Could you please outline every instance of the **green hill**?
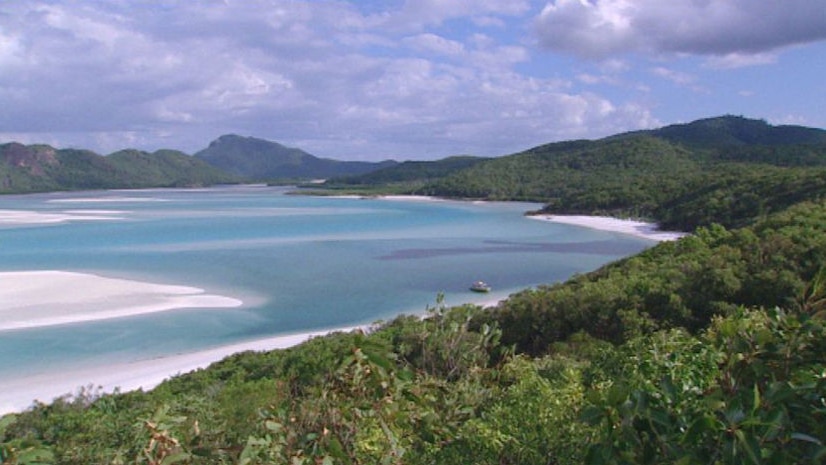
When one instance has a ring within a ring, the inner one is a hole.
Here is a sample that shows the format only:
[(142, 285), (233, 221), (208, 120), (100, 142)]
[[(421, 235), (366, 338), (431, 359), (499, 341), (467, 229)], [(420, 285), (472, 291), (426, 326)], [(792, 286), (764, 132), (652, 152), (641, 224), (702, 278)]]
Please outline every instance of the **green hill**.
[(773, 126), (763, 120), (750, 119), (745, 117), (729, 115), (725, 116), (703, 119), (685, 124), (675, 124), (652, 130), (632, 132), (618, 135), (612, 138), (621, 138), (642, 134), (646, 134), (673, 142), (681, 143), (689, 146), (713, 148), (739, 146), (775, 146), (817, 144), (826, 144), (826, 130), (789, 125)]
[(331, 178), (323, 186), (332, 188), (343, 187), (391, 185), (398, 185), (410, 187), (420, 185), (430, 181), (445, 177), (456, 172), (469, 168), (488, 159), (479, 157), (467, 156), (455, 156), (433, 161), (406, 161), (365, 174)]
[(109, 156), (103, 156), (87, 150), (67, 149), (57, 149), (44, 145), (24, 145), (17, 143), (0, 144), (0, 193), (17, 193), (65, 190), (161, 187), (186, 187), (238, 182), (238, 178), (180, 152), (162, 150), (151, 153), (129, 150), (118, 152)]
[(653, 130), (622, 134), (595, 141), (575, 141), (547, 144), (516, 154), (489, 160), (419, 187), (410, 193), (452, 197), (466, 197), (499, 200), (527, 200), (547, 203), (545, 213), (596, 214), (639, 217), (660, 221), (667, 227), (691, 230), (714, 220), (728, 226), (744, 225), (763, 215), (780, 210), (802, 200), (816, 200), (826, 195), (826, 130), (790, 126), (772, 126), (761, 121), (735, 117), (721, 117)]
[(394, 165), (395, 161), (385, 161), (380, 163), (340, 161), (316, 157), (302, 150), (284, 146), (275, 142), (249, 137), (234, 135), (224, 135), (209, 144), (207, 148), (196, 153), (195, 157), (223, 170), (251, 180), (257, 181), (311, 179), (324, 179), (337, 176), (361, 174)]

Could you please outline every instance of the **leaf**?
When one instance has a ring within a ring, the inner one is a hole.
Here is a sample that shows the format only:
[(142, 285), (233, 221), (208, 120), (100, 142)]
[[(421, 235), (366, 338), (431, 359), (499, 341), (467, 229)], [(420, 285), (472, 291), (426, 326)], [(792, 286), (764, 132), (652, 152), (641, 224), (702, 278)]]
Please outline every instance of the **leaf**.
[(757, 464), (761, 463), (760, 456), (761, 458), (759, 443), (755, 437), (750, 434), (746, 435), (743, 430), (736, 430), (735, 435), (742, 447), (746, 452), (751, 462)]
[(588, 406), (581, 411), (580, 417), (580, 421), (593, 426), (598, 425), (602, 420), (604, 416), (604, 410), (594, 406)]
[(336, 437), (332, 437), (329, 443), (329, 448), (330, 454), (334, 457), (346, 462), (350, 459), (345, 452), (343, 447), (340, 441)]
[(804, 441), (812, 443), (819, 445), (823, 445), (822, 441), (816, 438), (809, 435), (802, 433), (796, 432), (791, 434), (792, 439)]
[(164, 458), (160, 465), (170, 465), (181, 462), (186, 461), (190, 459), (190, 454), (183, 452), (178, 453), (170, 455)]
[(715, 422), (711, 417), (704, 415), (697, 419), (691, 424), (686, 433), (684, 439), (686, 443), (692, 443), (697, 442), (702, 439), (703, 435), (708, 434), (714, 434), (715, 430)]
[(617, 406), (623, 403), (628, 398), (630, 391), (628, 387), (624, 385), (619, 384), (615, 384), (609, 389), (608, 394), (607, 400), (609, 404), (613, 406)]
[(758, 384), (754, 384), (753, 387), (753, 401), (752, 412), (753, 412), (757, 411), (760, 407), (761, 403), (761, 398), (759, 389)]
[(265, 425), (266, 429), (275, 433), (279, 433), (283, 429), (283, 425), (281, 423), (274, 421), (270, 420), (266, 420)]

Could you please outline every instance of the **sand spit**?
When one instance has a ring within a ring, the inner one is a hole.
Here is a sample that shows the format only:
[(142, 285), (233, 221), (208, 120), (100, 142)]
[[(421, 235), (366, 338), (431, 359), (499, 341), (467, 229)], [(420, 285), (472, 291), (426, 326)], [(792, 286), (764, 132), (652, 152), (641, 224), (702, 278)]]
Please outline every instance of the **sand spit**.
[(156, 284), (130, 280), (109, 278), (91, 274), (60, 271), (24, 271), (20, 272), (0, 272), (0, 331), (39, 327), (108, 319), (187, 308), (228, 308), (241, 306), (242, 302), (238, 299), (205, 293), (203, 289), (193, 287)]
[(121, 216), (124, 212), (120, 211), (89, 210), (83, 211), (69, 211), (53, 213), (48, 213), (32, 211), (16, 210), (0, 210), (0, 226), (7, 225), (39, 225), (56, 224), (71, 221), (90, 221), (113, 220), (119, 220), (126, 219)]

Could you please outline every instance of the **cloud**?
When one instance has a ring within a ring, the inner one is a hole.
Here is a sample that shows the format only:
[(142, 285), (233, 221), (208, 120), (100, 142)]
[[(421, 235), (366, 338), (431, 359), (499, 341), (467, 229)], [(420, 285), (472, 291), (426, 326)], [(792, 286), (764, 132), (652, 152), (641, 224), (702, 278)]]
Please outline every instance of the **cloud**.
[[(363, 13), (361, 3), (278, 0), (145, 2), (136, 0), (105, 2), (31, 0), (4, 5), (0, 25), (0, 139), (90, 148), (106, 154), (122, 148), (200, 150), (218, 135), (231, 132), (276, 140), (327, 157), (366, 159), (388, 158), (407, 159), (435, 158), (460, 153), (499, 155), (552, 140), (607, 135), (614, 131), (648, 127), (654, 119), (646, 107), (597, 94), (574, 92), (570, 81), (559, 76), (524, 73), (532, 54), (518, 36), (502, 34), (502, 25), (529, 19), (529, 1), (411, 0), (394, 9), (387, 3)], [(624, 69), (622, 61), (615, 61), (609, 68)], [(450, 29), (438, 26), (450, 21)]]
[(442, 55), (455, 56), (460, 55), (464, 53), (464, 45), (460, 42), (447, 39), (431, 33), (425, 33), (406, 38), (404, 41), (413, 48), (420, 51), (434, 53)]
[(754, 66), (775, 64), (777, 61), (777, 53), (760, 53), (752, 54), (730, 53), (725, 55), (710, 57), (706, 64), (709, 68), (724, 69), (730, 69)]
[(818, 0), (758, 1), (750, 0), (604, 0), (556, 0), (548, 2), (534, 22), (542, 47), (593, 59), (600, 59), (619, 54), (634, 52), (661, 54), (683, 53), (699, 55), (723, 56), (735, 54), (742, 56), (762, 54), (790, 45), (826, 40), (826, 7)]
[(517, 16), (525, 13), (531, 9), (530, 0), (510, 0), (506, 1), (496, 0), (406, 0), (402, 8), (397, 12), (387, 16), (389, 23), (408, 29), (418, 29), (433, 25), (439, 25), (451, 19), (470, 17), (487, 24), (497, 24), (496, 16)]

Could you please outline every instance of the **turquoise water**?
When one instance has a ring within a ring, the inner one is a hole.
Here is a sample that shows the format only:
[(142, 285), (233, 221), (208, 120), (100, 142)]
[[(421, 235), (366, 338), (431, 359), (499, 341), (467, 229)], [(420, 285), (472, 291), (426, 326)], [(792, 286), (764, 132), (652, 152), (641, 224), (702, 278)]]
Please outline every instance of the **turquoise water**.
[[(190, 309), (77, 324), (0, 332), (0, 376), (28, 374), (113, 361), (129, 361), (203, 349), (270, 336), (368, 323), (403, 313), (422, 313), (443, 292), (449, 304), (501, 298), (519, 289), (558, 281), (644, 249), (653, 242), (618, 234), (532, 220), (522, 216), (536, 204), (336, 198), (285, 195), (285, 189), (262, 187), (228, 187), (202, 190), (159, 190), (64, 193), (0, 197), (0, 209), (55, 213), (80, 210), (106, 210), (121, 218), (98, 221), (76, 221), (50, 225), (8, 225), (0, 227), (0, 271), (52, 270), (75, 271), (156, 283), (192, 286), (245, 301), (244, 307), (228, 309)], [(480, 279), (492, 284), (495, 293), (483, 297), (468, 290), (469, 284)]]

